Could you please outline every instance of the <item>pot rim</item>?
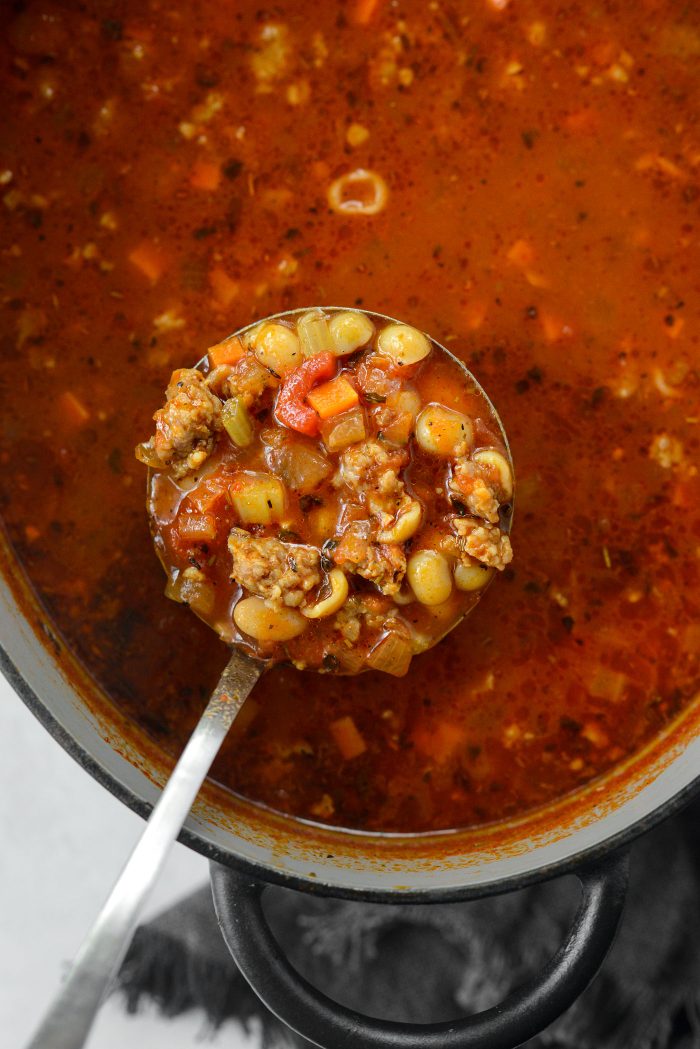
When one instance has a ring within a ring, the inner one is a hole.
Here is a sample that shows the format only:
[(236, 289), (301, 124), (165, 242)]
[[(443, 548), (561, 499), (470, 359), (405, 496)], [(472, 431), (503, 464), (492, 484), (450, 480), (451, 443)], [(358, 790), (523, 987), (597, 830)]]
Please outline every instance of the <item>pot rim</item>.
[[(357, 888), (317, 881), (276, 869), (243, 857), (208, 840), (204, 836), (185, 826), (178, 835), (178, 840), (211, 861), (242, 871), (255, 880), (293, 890), (342, 899), (379, 903), (442, 903), (461, 902), (521, 889), (538, 882), (570, 873), (608, 853), (623, 847), (673, 814), (700, 792), (700, 774), (638, 819), (590, 846), (538, 867), (479, 884), (454, 887), (383, 889)], [(101, 765), (77, 739), (67, 731), (19, 670), (4, 647), (0, 644), (0, 670), (10, 685), (41, 724), (72, 758), (115, 797), (144, 819), (148, 818), (153, 807)]]

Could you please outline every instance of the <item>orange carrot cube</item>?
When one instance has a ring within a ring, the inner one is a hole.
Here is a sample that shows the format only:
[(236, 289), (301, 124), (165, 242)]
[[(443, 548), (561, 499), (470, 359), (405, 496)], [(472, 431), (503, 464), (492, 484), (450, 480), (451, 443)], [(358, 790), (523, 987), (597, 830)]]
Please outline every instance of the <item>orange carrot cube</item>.
[(540, 310), (540, 319), (545, 339), (549, 342), (554, 342), (569, 338), (573, 335), (573, 329), (554, 314)]
[(221, 169), (219, 165), (211, 161), (205, 160), (200, 160), (195, 163), (190, 175), (190, 185), (194, 188), (206, 191), (213, 192), (219, 187), (221, 180)]
[(166, 267), (166, 259), (164, 253), (151, 242), (143, 242), (129, 253), (128, 260), (150, 281), (155, 284), (161, 277)]
[(310, 391), (307, 395), (307, 401), (323, 420), (347, 411), (359, 403), (359, 397), (355, 387), (341, 374), (334, 379), (320, 385)]
[(506, 256), (509, 262), (518, 267), (523, 268), (531, 266), (535, 258), (535, 253), (530, 243), (523, 239), (518, 239), (511, 247), (508, 251)]
[(245, 350), (240, 340), (236, 337), (231, 337), (212, 347), (207, 351), (212, 369), (221, 365), (232, 365), (242, 357), (245, 352)]

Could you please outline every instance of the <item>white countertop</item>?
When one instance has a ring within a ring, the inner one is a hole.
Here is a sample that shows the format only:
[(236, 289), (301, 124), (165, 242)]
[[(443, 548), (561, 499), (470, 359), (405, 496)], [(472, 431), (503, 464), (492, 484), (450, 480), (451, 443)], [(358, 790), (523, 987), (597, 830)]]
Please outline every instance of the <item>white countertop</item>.
[[(52, 739), (0, 676), (0, 904), (0, 1030), (7, 1049), (21, 1049), (36, 1026), (43, 1010), (55, 992), (71, 958), (119, 872), (144, 823), (87, 775)], [(187, 1049), (200, 1044), (207, 1025), (203, 1013), (193, 1012), (175, 1020), (164, 1020), (151, 1011), (129, 1018), (116, 998), (105, 1003), (88, 1043), (90, 1049), (121, 1049), (130, 1044), (142, 1049)], [(207, 863), (200, 855), (176, 844), (144, 915), (151, 915), (208, 881)], [(225, 1025), (210, 1044), (219, 1049), (255, 1049), (260, 1041), (244, 1037), (233, 1023)]]

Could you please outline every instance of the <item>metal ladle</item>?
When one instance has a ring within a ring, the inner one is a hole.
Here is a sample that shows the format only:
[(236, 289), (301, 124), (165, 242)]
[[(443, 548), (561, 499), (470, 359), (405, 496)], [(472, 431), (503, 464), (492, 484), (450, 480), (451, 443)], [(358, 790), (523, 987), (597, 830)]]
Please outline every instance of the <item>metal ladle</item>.
[[(86, 936), (64, 983), (26, 1049), (80, 1049), (85, 1044), (96, 1016), (122, 963), (136, 928), (141, 910), (186, 819), (230, 728), (248, 696), (268, 665), (234, 646), (227, 664), (136, 845), (96, 920)], [(497, 412), (480, 384), (464, 364), (428, 335), (432, 344), (455, 360), (485, 399), (498, 423), (512, 471), (512, 460), (506, 434)], [(271, 315), (267, 321), (290, 318), (306, 312), (307, 308)], [(356, 308), (373, 320), (393, 322), (393, 318)], [(255, 325), (250, 325), (235, 334), (242, 334)], [(510, 530), (511, 513), (505, 527)]]

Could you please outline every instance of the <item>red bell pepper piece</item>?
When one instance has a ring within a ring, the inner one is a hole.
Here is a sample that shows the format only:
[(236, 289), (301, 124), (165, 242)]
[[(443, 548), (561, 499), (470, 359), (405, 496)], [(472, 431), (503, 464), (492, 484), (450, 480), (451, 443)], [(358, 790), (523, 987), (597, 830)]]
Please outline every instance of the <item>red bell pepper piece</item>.
[(307, 359), (284, 379), (278, 394), (275, 410), (277, 420), (288, 427), (309, 436), (317, 436), (320, 426), (320, 419), (315, 410), (305, 402), (306, 396), (317, 383), (332, 378), (336, 370), (336, 358), (331, 352), (325, 351)]

